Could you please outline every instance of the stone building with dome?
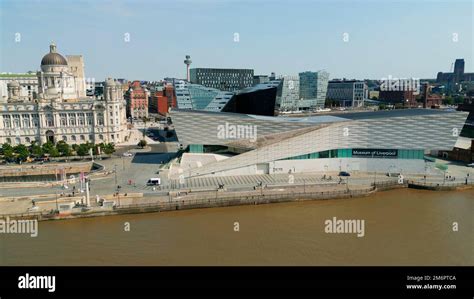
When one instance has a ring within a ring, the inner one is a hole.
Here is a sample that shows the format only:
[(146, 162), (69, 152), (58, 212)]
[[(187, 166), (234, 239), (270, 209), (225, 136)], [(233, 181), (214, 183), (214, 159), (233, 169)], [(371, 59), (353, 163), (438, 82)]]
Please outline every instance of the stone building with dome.
[(0, 144), (7, 143), (14, 145), (23, 144), (28, 145), (35, 141), (41, 144), (49, 141), (56, 142), (63, 140), (70, 144), (79, 144), (87, 142), (98, 143), (119, 143), (127, 141), (128, 137), (125, 102), (121, 85), (112, 79), (107, 79), (104, 85), (104, 95), (103, 100), (85, 96), (85, 89), (84, 76), (79, 73), (84, 71), (82, 57), (75, 61), (75, 67), (71, 68), (67, 59), (57, 52), (56, 46), (53, 42), (50, 46), (50, 52), (41, 59), (41, 70), (36, 73), (37, 79), (37, 92), (34, 97), (22, 95), (20, 82), (14, 79), (7, 82), (7, 97), (0, 98)]

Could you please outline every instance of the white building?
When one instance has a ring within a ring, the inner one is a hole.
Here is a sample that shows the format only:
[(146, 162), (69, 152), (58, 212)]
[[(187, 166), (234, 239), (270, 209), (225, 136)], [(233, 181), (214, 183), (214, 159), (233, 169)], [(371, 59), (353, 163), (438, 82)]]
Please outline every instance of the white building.
[(38, 91), (38, 78), (35, 72), (29, 72), (27, 73), (0, 73), (0, 100), (6, 101), (8, 97), (8, 89), (7, 84), (13, 81), (17, 81), (20, 85), (20, 96), (23, 98), (27, 98), (32, 101), (37, 95)]
[(106, 80), (104, 91), (104, 99), (100, 100), (90, 97), (81, 97), (85, 92), (85, 85), (77, 83), (83, 80), (77, 76), (78, 69), (71, 71), (67, 59), (57, 52), (54, 42), (50, 47), (50, 52), (44, 56), (41, 62), (41, 71), (37, 72), (38, 92), (34, 98), (21, 92), (22, 87), (19, 81), (11, 80), (7, 85), (7, 97), (0, 98), (0, 143), (21, 144), (29, 144), (34, 141), (41, 143), (49, 141), (55, 142), (62, 140), (72, 144), (78, 144), (88, 142), (98, 143), (105, 142), (121, 143), (127, 140), (126, 112), (121, 85), (111, 79)]

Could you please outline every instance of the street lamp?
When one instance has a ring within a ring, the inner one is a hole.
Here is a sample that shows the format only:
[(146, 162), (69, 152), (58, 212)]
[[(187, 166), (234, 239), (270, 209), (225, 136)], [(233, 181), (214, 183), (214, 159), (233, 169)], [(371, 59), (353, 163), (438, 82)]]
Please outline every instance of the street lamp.
[(115, 180), (115, 185), (117, 185), (117, 168), (116, 164), (114, 164), (114, 168)]

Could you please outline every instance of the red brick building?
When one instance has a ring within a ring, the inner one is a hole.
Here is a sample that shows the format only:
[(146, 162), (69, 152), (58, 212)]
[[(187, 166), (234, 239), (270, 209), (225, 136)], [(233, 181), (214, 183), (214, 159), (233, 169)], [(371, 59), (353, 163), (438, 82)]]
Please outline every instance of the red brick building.
[(161, 87), (157, 87), (151, 96), (149, 106), (151, 112), (158, 113), (162, 115), (166, 115), (171, 107), (176, 107), (176, 97), (174, 93), (174, 89), (172, 85), (168, 85)]
[(426, 82), (423, 87), (423, 107), (426, 108), (439, 108), (442, 103), (443, 97), (437, 94), (431, 94), (431, 86), (429, 86)]
[(142, 87), (139, 81), (135, 81), (131, 83), (130, 87), (126, 93), (125, 98), (127, 102), (127, 117), (131, 117), (133, 119), (139, 119), (144, 117), (148, 117), (148, 91)]
[(394, 105), (398, 104), (403, 106), (404, 107), (416, 107), (419, 105), (418, 104), (416, 100), (416, 94), (414, 94), (414, 91), (403, 91), (381, 90), (379, 94), (379, 100), (386, 103)]

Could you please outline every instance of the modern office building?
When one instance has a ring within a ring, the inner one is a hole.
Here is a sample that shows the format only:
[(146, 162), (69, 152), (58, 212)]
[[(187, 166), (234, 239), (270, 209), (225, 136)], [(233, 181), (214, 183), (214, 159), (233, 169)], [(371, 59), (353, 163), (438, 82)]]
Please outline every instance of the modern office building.
[(269, 82), (270, 80), (268, 75), (255, 75), (253, 78), (253, 85), (255, 85)]
[(329, 81), (328, 86), (327, 95), (327, 99), (332, 100), (339, 102), (340, 106), (347, 107), (364, 107), (364, 102), (368, 97), (368, 90), (367, 85), (364, 81), (354, 80), (342, 80), (337, 79)]
[(252, 87), (246, 88), (236, 92), (236, 93), (225, 106), (222, 110), (224, 112), (230, 112), (246, 114), (273, 116), (275, 115), (276, 107), (275, 107), (278, 88), (280, 84), (280, 80), (277, 80), (265, 83), (259, 84)]
[(219, 90), (226, 91), (234, 91), (242, 89), (247, 87), (251, 87), (253, 84), (254, 69), (228, 69), (206, 68), (195, 68), (190, 70), (190, 79), (191, 83), (202, 85), (206, 87), (214, 88)]
[(300, 95), (299, 88), (299, 76), (294, 76), (284, 75), (279, 78), (281, 83), (278, 88), (277, 98), (276, 101), (276, 105), (279, 111), (295, 111), (299, 110), (300, 105), (299, 104)]
[(468, 116), (468, 112), (445, 111), (434, 109), (403, 109), (386, 111), (350, 113), (299, 118), (258, 116), (232, 113), (176, 110), (170, 112), (179, 141), (190, 152), (183, 155), (195, 155), (195, 163), (181, 164), (170, 172), (170, 178), (184, 177), (219, 176), (266, 174), (288, 174), (306, 172), (332, 172), (347, 171), (351, 173), (376, 171), (383, 173), (422, 174), (426, 172), (424, 156), (432, 150), (451, 150), (459, 137), (452, 132), (460, 132)]
[(319, 108), (324, 108), (326, 97), (328, 85), (329, 77), (329, 73), (325, 71), (321, 71), (313, 72), (308, 71), (299, 73), (299, 99), (300, 97), (299, 106), (299, 110), (305, 110)]
[(329, 74), (325, 71), (311, 72), (310, 71), (299, 73), (299, 76), (289, 76), (285, 75), (280, 77), (281, 84), (278, 89), (277, 100), (277, 107), (281, 112), (289, 111), (312, 110), (324, 107), (326, 97)]
[(213, 88), (207, 87), (197, 84), (192, 84), (182, 80), (176, 82), (174, 87), (175, 91), (177, 106), (180, 109), (202, 110), (215, 111), (221, 111), (234, 94), (233, 92), (223, 91)]

